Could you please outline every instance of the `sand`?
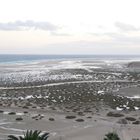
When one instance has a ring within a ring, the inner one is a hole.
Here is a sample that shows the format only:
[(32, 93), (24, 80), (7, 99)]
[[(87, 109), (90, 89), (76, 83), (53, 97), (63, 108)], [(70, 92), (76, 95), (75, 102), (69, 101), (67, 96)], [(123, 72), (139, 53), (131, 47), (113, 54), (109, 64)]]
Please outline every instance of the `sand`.
[(134, 69), (131, 69), (127, 63), (113, 62), (107, 63), (103, 61), (100, 62), (96, 61), (83, 61), (73, 62), (75, 61), (63, 62), (60, 61), (56, 62), (52, 61), (50, 62), (44, 62), (37, 64), (24, 64), (8, 66), (1, 65), (0, 96), (0, 139), (7, 140), (7, 136), (11, 134), (16, 135), (23, 135), (23, 132), (27, 130), (40, 130), (51, 133), (50, 134), (49, 140), (94, 140), (102, 140), (108, 132), (116, 132), (122, 140), (130, 140), (140, 138), (140, 99), (138, 98), (140, 94), (139, 76), (139, 72), (135, 73)]
[[(122, 124), (118, 123), (118, 119), (119, 120), (126, 117), (127, 116), (131, 116), (139, 120), (139, 111), (130, 112), (130, 113), (123, 112), (117, 111), (117, 113), (121, 113), (125, 115), (122, 117), (110, 117), (106, 116), (106, 112), (104, 112), (96, 113), (91, 117), (93, 118), (86, 118), (92, 115), (89, 114), (84, 115), (86, 116), (80, 116), (73, 112), (65, 113), (61, 111), (44, 110), (40, 109), (29, 109), (29, 110), (14, 108), (4, 108), (2, 109), (7, 113), (2, 113), (0, 114), (0, 118), (2, 122), (1, 124), (0, 122), (0, 135), (2, 140), (6, 139), (6, 136), (10, 134), (18, 135), (22, 135), (24, 130), (28, 129), (35, 130), (41, 130), (45, 132), (49, 132), (50, 134), (50, 140), (60, 139), (65, 140), (81, 140), (79, 139), (86, 140), (84, 139), (90, 140), (94, 139), (95, 140), (101, 140), (103, 139), (105, 134), (109, 132), (114, 132), (118, 133), (122, 140), (132, 140), (132, 138), (140, 138), (140, 134), (139, 131), (140, 127), (139, 125), (135, 125), (130, 121), (128, 121), (128, 124)], [(66, 119), (65, 117), (69, 115), (74, 115), (77, 117), (74, 119)], [(15, 112), (19, 114), (20, 114), (21, 115), (11, 115), (5, 114), (8, 113), (9, 112)], [(84, 119), (84, 122), (78, 122), (74, 121), (78, 118), (80, 118)], [(24, 119), (21, 121), (16, 121), (15, 119), (19, 117), (21, 117)], [(24, 111), (28, 111), (29, 113), (22, 115), (19, 113), (23, 113)], [(50, 121), (49, 118), (54, 118), (54, 121)], [(42, 120), (39, 116), (43, 116)], [(37, 119), (33, 119), (34, 116)], [(106, 111), (110, 111), (112, 110), (110, 110)]]

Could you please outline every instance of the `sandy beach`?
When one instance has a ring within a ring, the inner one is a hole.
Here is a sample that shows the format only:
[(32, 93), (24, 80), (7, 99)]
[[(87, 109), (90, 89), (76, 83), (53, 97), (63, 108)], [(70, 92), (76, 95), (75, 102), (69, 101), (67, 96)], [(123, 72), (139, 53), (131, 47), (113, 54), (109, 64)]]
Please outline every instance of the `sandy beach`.
[(0, 64), (0, 73), (1, 71), (0, 80), (0, 139), (6, 140), (8, 135), (12, 134), (15, 135), (22, 135), (25, 130), (40, 130), (50, 133), (50, 140), (93, 140), (103, 140), (104, 136), (109, 132), (116, 132), (122, 140), (130, 140), (140, 138), (140, 87), (139, 82), (140, 76), (139, 74), (140, 68), (138, 63), (127, 61), (107, 61), (79, 60), (77, 61), (56, 61), (40, 62), (24, 64), (12, 64), (8, 65), (4, 64)]

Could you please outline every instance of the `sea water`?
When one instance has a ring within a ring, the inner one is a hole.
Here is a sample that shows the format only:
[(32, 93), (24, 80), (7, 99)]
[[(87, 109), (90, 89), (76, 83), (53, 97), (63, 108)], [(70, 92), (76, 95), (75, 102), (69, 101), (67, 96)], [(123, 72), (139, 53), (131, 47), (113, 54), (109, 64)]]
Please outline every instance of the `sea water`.
[(16, 63), (20, 62), (19, 63), (23, 62), (27, 63), (32, 61), (36, 61), (53, 60), (73, 60), (84, 59), (101, 60), (140, 60), (140, 55), (26, 55), (20, 54), (22, 55), (16, 54), (0, 54), (0, 63)]

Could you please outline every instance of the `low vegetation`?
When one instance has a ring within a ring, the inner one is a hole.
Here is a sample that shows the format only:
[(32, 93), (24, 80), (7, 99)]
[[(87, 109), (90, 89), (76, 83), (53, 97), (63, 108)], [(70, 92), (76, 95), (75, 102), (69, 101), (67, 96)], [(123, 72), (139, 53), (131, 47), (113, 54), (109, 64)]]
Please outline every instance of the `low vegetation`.
[(117, 136), (119, 135), (114, 132), (110, 132), (104, 136), (107, 136), (103, 139), (106, 140), (120, 140), (119, 136)]
[(17, 137), (13, 135), (9, 135), (8, 138), (8, 140), (47, 140), (49, 136), (49, 133), (45, 133), (41, 134), (41, 131), (35, 130), (36, 131), (31, 130), (27, 130), (24, 134), (23, 138), (22, 136)]
[[(8, 138), (8, 140), (48, 140), (49, 134), (50, 133), (42, 133), (41, 131), (35, 130), (36, 131), (31, 130), (27, 130), (24, 134), (24, 136), (21, 136), (17, 137), (13, 135), (9, 135)], [(106, 134), (104, 139), (102, 140), (121, 140), (117, 133), (115, 132), (110, 132)], [(132, 138), (132, 140), (140, 140), (137, 138)]]
[(107, 116), (112, 117), (123, 117), (125, 115), (118, 113), (113, 112), (109, 112), (108, 111)]

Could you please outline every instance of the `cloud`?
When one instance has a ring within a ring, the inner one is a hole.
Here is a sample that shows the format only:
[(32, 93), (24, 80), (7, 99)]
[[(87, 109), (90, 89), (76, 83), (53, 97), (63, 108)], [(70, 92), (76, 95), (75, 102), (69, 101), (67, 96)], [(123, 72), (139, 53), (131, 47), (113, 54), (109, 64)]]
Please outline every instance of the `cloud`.
[(28, 30), (32, 29), (35, 30), (40, 30), (51, 31), (55, 31), (59, 29), (60, 27), (57, 26), (51, 23), (47, 22), (37, 22), (30, 20), (26, 20), (28, 21), (19, 21), (4, 23), (0, 23), (0, 30), (9, 31), (13, 31)]
[(59, 32), (53, 31), (52, 30), (51, 35), (58, 36), (72, 36), (72, 34)]
[[(115, 44), (113, 45), (118, 44), (121, 46), (126, 45), (130, 45), (134, 46), (132, 45), (140, 46), (140, 28), (138, 27), (136, 27), (130, 24), (126, 24), (121, 22), (115, 22), (114, 24), (116, 28), (120, 30), (121, 31), (114, 31), (110, 32), (112, 31), (108, 32), (107, 31), (100, 33), (89, 33), (89, 34), (94, 36), (95, 37), (100, 39), (102, 43), (102, 40), (101, 39), (107, 40), (108, 41), (113, 43)], [(104, 47), (104, 44), (103, 45)]]
[(131, 44), (132, 46), (135, 45), (140, 45), (140, 36), (132, 36), (126, 35), (116, 34), (115, 36), (115, 33), (112, 37), (113, 41), (114, 41), (124, 44)]
[(130, 24), (126, 24), (121, 22), (116, 22), (115, 25), (116, 27), (123, 31), (139, 31), (140, 29), (140, 28), (138, 28)]
[(90, 41), (82, 40), (80, 41), (76, 41), (64, 43), (54, 44), (48, 44), (46, 48), (42, 49), (43, 50), (50, 54), (53, 54), (55, 49), (55, 52), (57, 52), (57, 54), (113, 54), (139, 54), (140, 49), (138, 45), (139, 45), (139, 42), (138, 42), (135, 44), (131, 44), (131, 40), (129, 43), (121, 41), (114, 40), (106, 41)]

